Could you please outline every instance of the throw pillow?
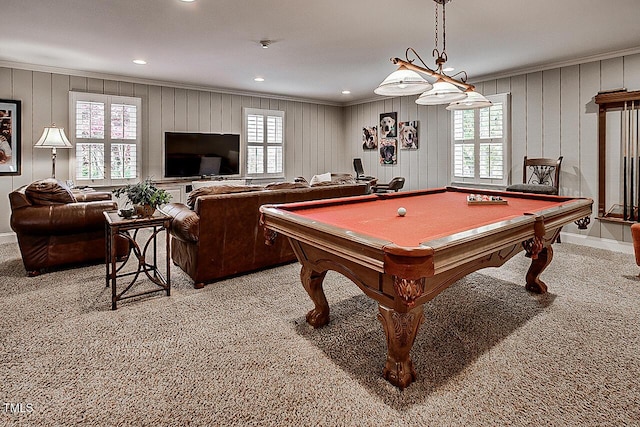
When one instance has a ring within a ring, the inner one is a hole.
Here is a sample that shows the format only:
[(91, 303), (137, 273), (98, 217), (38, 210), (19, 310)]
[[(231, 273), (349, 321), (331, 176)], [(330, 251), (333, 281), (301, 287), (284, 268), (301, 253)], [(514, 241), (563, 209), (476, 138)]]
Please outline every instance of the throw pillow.
[(317, 183), (322, 182), (330, 182), (331, 180), (331, 174), (332, 173), (328, 172), (327, 173), (316, 175), (313, 176), (310, 182), (311, 187), (312, 186)]
[(72, 192), (66, 184), (53, 178), (50, 178), (42, 180), (36, 181), (29, 185), (25, 190), (25, 194), (30, 201), (35, 205), (53, 205), (71, 203), (77, 202), (76, 199)]

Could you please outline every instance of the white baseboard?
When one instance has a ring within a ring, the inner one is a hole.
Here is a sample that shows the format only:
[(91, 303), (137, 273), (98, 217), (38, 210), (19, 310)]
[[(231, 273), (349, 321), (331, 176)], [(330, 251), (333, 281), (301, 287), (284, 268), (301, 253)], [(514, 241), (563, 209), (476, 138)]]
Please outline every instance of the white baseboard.
[(616, 240), (587, 236), (571, 233), (561, 232), (561, 242), (576, 244), (595, 248), (608, 250), (630, 254), (634, 254), (632, 243), (620, 242)]
[(0, 244), (9, 243), (16, 243), (17, 241), (16, 234), (13, 232), (8, 232), (4, 233), (0, 233)]

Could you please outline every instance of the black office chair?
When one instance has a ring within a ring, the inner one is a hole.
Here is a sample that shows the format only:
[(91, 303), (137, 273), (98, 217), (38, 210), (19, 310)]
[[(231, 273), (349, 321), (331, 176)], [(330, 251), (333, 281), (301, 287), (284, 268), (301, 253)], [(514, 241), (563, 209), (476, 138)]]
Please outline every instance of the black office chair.
[(362, 163), (362, 160), (359, 158), (355, 158), (354, 157), (353, 162), (354, 169), (356, 173), (356, 180), (359, 181), (372, 181), (376, 180), (376, 178), (371, 176), (368, 176), (364, 175), (364, 171)]
[(382, 193), (395, 191), (396, 192), (403, 188), (405, 181), (405, 177), (395, 177), (387, 184), (376, 184), (371, 187), (372, 193)]

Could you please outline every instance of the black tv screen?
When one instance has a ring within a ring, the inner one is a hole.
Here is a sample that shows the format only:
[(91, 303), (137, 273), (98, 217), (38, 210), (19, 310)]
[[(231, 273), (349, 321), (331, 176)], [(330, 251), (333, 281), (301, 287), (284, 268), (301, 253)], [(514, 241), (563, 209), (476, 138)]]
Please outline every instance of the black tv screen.
[(165, 154), (164, 177), (188, 177), (234, 175), (239, 175), (240, 171), (240, 135), (235, 134), (170, 132), (165, 132)]

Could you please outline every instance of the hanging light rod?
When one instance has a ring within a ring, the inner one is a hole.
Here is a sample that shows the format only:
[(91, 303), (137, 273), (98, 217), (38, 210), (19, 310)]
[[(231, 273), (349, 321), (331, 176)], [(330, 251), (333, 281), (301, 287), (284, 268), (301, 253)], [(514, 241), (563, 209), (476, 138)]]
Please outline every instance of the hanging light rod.
[[(475, 90), (475, 86), (466, 82), (466, 72), (461, 71), (455, 75), (464, 74), (465, 78), (463, 79), (457, 79), (452, 76), (446, 75), (441, 69), (443, 62), (439, 66), (439, 71), (431, 69), (427, 66), (419, 55), (413, 48), (409, 47), (406, 51), (405, 56), (406, 60), (397, 57), (389, 59), (392, 63), (413, 71), (424, 74), (431, 77), (450, 83), (459, 87), (466, 91), (467, 90)], [(410, 52), (414, 54), (419, 61), (423, 64), (423, 67), (414, 64), (415, 59), (410, 59), (409, 54)]]
[[(422, 94), (415, 102), (422, 105), (434, 105), (449, 104), (448, 109), (470, 109), (487, 107), (493, 104), (482, 95), (475, 91), (475, 86), (466, 82), (468, 77), (466, 71), (461, 71), (449, 77), (442, 69), (448, 59), (446, 51), (446, 34), (445, 5), (453, 0), (433, 0), (435, 4), (435, 46), (432, 52), (436, 65), (436, 69), (431, 69), (414, 49), (410, 47), (405, 50), (405, 60), (396, 57), (390, 59), (393, 64), (398, 65), (398, 69), (387, 77), (373, 92), (385, 96), (400, 96)], [(438, 5), (442, 5), (442, 50), (439, 49), (438, 40), (439, 31), (438, 18)], [(433, 83), (426, 80), (422, 75), (435, 79)], [(423, 66), (414, 64), (416, 58)], [(414, 55), (413, 59), (409, 58), (410, 52)]]

